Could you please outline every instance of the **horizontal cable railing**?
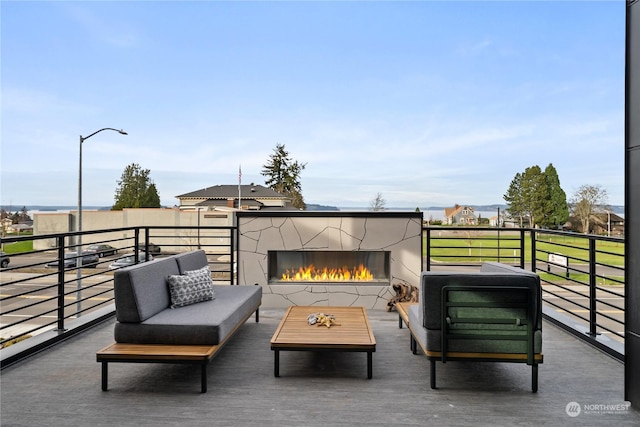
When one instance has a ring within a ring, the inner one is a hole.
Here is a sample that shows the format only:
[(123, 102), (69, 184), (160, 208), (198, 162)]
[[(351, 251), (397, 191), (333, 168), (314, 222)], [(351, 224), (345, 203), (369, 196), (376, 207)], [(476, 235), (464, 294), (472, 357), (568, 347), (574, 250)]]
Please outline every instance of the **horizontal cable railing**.
[[(6, 237), (2, 239), (3, 251), (16, 246), (19, 250), (11, 251), (9, 265), (0, 273), (0, 345), (4, 346), (46, 331), (54, 331), (63, 337), (72, 324), (81, 323), (103, 309), (113, 315), (113, 272), (117, 267), (115, 261), (130, 253), (133, 263), (144, 262), (147, 253), (156, 258), (200, 248), (207, 253), (214, 282), (235, 285), (237, 228), (233, 226), (141, 226), (82, 232), (82, 266), (78, 253), (77, 232)], [(497, 261), (539, 273), (543, 287), (543, 298), (547, 307), (569, 319), (562, 327), (575, 329), (575, 324), (584, 325), (585, 332), (575, 334), (600, 347), (598, 337), (606, 336), (624, 344), (624, 289), (625, 277), (624, 239), (537, 229), (455, 226), (447, 227), (423, 226), (423, 270), (440, 270), (477, 271), (484, 261)], [(100, 249), (96, 252), (86, 252), (95, 245), (107, 245), (114, 249)], [(622, 351), (611, 351), (614, 356), (623, 359)]]
[(109, 306), (114, 307), (113, 272), (129, 264), (144, 262), (147, 257), (160, 257), (200, 248), (207, 252), (213, 280), (218, 283), (235, 284), (235, 277), (233, 273), (236, 229), (231, 226), (174, 227), (164, 226), (148, 227), (144, 226), (82, 232), (82, 256), (78, 252), (77, 240), (78, 232), (8, 237), (2, 239), (3, 250), (9, 252), (9, 264), (0, 272), (0, 346), (5, 347), (10, 344), (50, 331), (63, 335), (69, 329), (68, 325)]
[(496, 261), (518, 266), (524, 267), (525, 241), (526, 229), (498, 229), (494, 227), (455, 227), (429, 227), (423, 228), (423, 234), (425, 241), (424, 247), (426, 248), (425, 260), (426, 270), (434, 268), (443, 268), (478, 267), (483, 261)]
[[(622, 345), (612, 349), (599, 338), (606, 337), (623, 344), (624, 340), (625, 283), (624, 248), (624, 239), (619, 238), (541, 229), (516, 229), (489, 227), (471, 227), (454, 226), (450, 227), (423, 227), (423, 234), (425, 251), (423, 264), (426, 270), (478, 270), (484, 261), (497, 261), (516, 266), (538, 273), (543, 287), (543, 301), (553, 312), (545, 311), (549, 314), (559, 313), (567, 318), (560, 321), (562, 327), (619, 358), (623, 359)], [(548, 317), (556, 323), (559, 316)], [(574, 325), (580, 325), (585, 329), (577, 330)]]
[(574, 319), (589, 326), (587, 334), (594, 337), (604, 334), (620, 341), (624, 342), (624, 287), (625, 279), (624, 256), (624, 240), (619, 238), (558, 232), (547, 230), (536, 230), (535, 271), (539, 273), (545, 284), (544, 290), (547, 295), (545, 302)]

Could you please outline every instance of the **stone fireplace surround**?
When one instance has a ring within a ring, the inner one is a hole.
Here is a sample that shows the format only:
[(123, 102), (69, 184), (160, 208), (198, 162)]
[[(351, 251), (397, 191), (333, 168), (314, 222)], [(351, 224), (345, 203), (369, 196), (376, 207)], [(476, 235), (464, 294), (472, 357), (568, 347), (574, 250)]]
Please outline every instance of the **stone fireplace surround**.
[[(298, 211), (250, 212), (237, 211), (236, 215), (238, 230), (238, 285), (263, 285), (263, 307), (284, 308), (294, 305), (343, 306), (363, 306), (369, 309), (386, 309), (388, 299), (395, 295), (390, 285), (401, 283), (418, 285), (422, 267), (422, 214), (418, 212), (370, 212)], [(269, 283), (268, 251), (359, 251), (390, 251), (390, 263), (389, 282), (384, 284), (330, 283), (277, 284)]]

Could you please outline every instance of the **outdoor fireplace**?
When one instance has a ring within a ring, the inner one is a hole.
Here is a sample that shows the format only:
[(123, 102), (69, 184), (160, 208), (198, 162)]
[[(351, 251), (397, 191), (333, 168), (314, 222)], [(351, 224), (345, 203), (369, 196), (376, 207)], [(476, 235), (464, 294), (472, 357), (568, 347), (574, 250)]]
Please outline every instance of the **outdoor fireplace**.
[(333, 283), (344, 284), (354, 283), (359, 285), (370, 284), (389, 284), (390, 270), (390, 251), (321, 251), (317, 250), (301, 251), (279, 251), (268, 251), (268, 282), (274, 284), (284, 284), (289, 283), (293, 284), (316, 283), (329, 284)]
[(285, 308), (293, 305), (316, 306), (360, 306), (370, 309), (386, 309), (388, 300), (394, 295), (392, 285), (399, 283), (418, 285), (422, 268), (422, 212), (282, 211), (236, 211), (238, 234), (237, 281), (239, 285), (259, 285), (263, 287), (263, 306)]

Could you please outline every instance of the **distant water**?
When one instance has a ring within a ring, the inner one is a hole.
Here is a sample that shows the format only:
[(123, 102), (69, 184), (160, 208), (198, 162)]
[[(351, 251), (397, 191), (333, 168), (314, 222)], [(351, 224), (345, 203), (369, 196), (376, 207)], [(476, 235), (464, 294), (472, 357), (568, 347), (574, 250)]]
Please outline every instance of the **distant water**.
[[(420, 209), (425, 220), (444, 220), (445, 218), (444, 209)], [(477, 217), (486, 218), (497, 217), (497, 210), (492, 211), (476, 210), (475, 213)], [(346, 212), (357, 212), (370, 211), (370, 207), (340, 207), (338, 210)], [(415, 208), (385, 208), (385, 212), (415, 212)], [(501, 216), (505, 213), (501, 208)]]
[[(445, 219), (444, 209), (421, 209), (424, 220), (432, 220), (436, 221)], [(492, 217), (497, 218), (498, 212), (497, 210), (475, 210), (476, 217), (486, 218), (491, 219)], [(371, 209), (367, 207), (363, 208), (340, 207), (339, 210), (347, 212), (351, 211), (355, 212), (370, 211)], [(414, 212), (416, 208), (385, 208), (385, 211), (392, 212)], [(618, 213), (621, 209), (614, 209), (617, 215), (624, 218), (624, 213)], [(505, 210), (501, 208), (500, 213), (501, 216), (504, 220)]]

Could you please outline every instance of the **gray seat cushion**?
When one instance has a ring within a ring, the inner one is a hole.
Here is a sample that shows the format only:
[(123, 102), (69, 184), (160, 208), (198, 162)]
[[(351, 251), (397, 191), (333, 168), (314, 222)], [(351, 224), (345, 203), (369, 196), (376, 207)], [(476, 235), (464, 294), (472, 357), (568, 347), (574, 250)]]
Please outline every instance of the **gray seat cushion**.
[(244, 286), (214, 285), (215, 299), (173, 309), (166, 309), (140, 323), (127, 323), (117, 322), (115, 328), (115, 341), (125, 343), (154, 344), (195, 345), (215, 345), (224, 340), (243, 319), (247, 316), (260, 304), (262, 296), (262, 288), (258, 286)]

